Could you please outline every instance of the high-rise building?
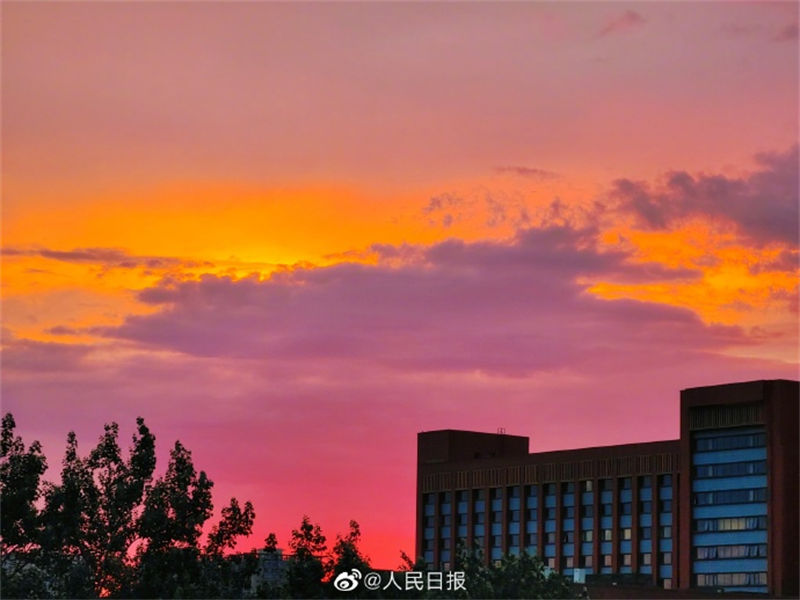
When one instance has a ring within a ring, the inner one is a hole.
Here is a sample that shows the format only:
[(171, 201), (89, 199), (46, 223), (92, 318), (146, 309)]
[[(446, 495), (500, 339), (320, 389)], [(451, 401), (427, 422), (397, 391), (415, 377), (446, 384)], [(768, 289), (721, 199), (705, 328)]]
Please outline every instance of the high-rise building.
[(800, 391), (797, 381), (771, 380), (693, 388), (681, 391), (681, 438), (674, 440), (536, 453), (529, 453), (528, 437), (448, 430), (419, 433), (418, 442), (416, 553), (434, 568), (451, 569), (457, 545), (480, 549), (487, 560), (497, 560), (507, 553), (529, 552), (541, 556), (548, 566), (566, 575), (675, 588), (709, 588), (717, 590), (767, 592), (774, 595), (798, 594), (798, 411)]

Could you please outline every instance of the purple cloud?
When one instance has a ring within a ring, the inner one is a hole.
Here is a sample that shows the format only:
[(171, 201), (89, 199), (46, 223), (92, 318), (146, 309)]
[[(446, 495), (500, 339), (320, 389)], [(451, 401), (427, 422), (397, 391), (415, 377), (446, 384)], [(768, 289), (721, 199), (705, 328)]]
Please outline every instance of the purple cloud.
[(347, 264), (282, 272), (263, 280), (255, 276), (237, 280), (209, 275), (190, 281), (166, 280), (140, 293), (140, 300), (161, 308), (153, 314), (130, 316), (118, 327), (96, 329), (94, 333), (195, 356), (270, 360), (353, 361), (395, 369), (485, 372), (519, 374), (558, 368), (578, 368), (610, 353), (633, 360), (645, 346), (653, 357), (688, 347), (693, 351), (714, 351), (726, 345), (746, 341), (739, 328), (705, 326), (690, 310), (629, 300), (603, 301), (586, 293), (585, 286), (576, 282), (581, 275), (628, 281), (679, 280), (697, 277), (695, 271), (666, 269), (658, 265), (631, 265), (625, 252), (599, 251), (595, 246), (594, 231), (553, 227), (521, 232), (509, 243), (465, 243), (454, 239), (422, 250), (417, 258), (400, 266)]
[(659, 186), (651, 186), (644, 182), (621, 179), (615, 181), (610, 196), (619, 203), (619, 208), (636, 216), (641, 226), (653, 229), (663, 229), (686, 217), (701, 216), (732, 222), (745, 235), (758, 243), (780, 242), (796, 246), (798, 242), (798, 148), (797, 144), (784, 153), (763, 153), (756, 156), (760, 169), (744, 178), (731, 178), (721, 175), (692, 175), (684, 171), (670, 172)]
[(3, 340), (2, 357), (3, 368), (11, 372), (27, 372), (43, 374), (74, 371), (80, 369), (83, 360), (93, 349), (91, 345), (68, 344), (44, 342), (11, 337)]

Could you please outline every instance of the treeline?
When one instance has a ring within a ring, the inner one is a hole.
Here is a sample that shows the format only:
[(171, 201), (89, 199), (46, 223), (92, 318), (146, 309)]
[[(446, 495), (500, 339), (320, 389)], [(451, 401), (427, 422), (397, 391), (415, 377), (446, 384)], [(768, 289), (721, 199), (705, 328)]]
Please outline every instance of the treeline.
[[(357, 522), (351, 520), (348, 534), (337, 537), (331, 549), (320, 527), (305, 516), (290, 536), (287, 556), (282, 556), (275, 533), (268, 534), (261, 549), (243, 553), (231, 553), (238, 539), (252, 535), (255, 512), (251, 503), (232, 498), (201, 544), (202, 533), (213, 512), (212, 481), (194, 466), (190, 451), (177, 441), (171, 451), (165, 475), (155, 480), (155, 438), (140, 417), (127, 454), (120, 449), (117, 423), (107, 425), (97, 444), (85, 457), (79, 456), (76, 435), (70, 431), (58, 485), (41, 479), (48, 466), (39, 441), (27, 446), (16, 433), (12, 414), (3, 416), (0, 449), (0, 592), (3, 598), (315, 598), (334, 597), (407, 598), (569, 597), (571, 588), (563, 577), (546, 573), (541, 561), (533, 556), (507, 557), (500, 562), (486, 567), (478, 554), (458, 550), (452, 567), (465, 573), (465, 590), (369, 589), (362, 585), (346, 593), (333, 586), (335, 575), (357, 569), (361, 575), (373, 570), (359, 548), (361, 533)], [(403, 563), (395, 570), (426, 572), (425, 564), (402, 555)]]

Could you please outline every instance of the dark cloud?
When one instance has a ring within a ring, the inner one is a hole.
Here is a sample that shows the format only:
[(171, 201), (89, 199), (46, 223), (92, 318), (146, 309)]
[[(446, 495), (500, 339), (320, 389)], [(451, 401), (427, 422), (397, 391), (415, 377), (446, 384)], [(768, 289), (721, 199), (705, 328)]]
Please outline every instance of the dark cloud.
[(62, 325), (58, 325), (50, 328), (45, 332), (53, 335), (63, 335), (67, 336), (74, 335), (78, 335), (82, 333), (80, 330)]
[(554, 172), (542, 169), (522, 166), (502, 166), (495, 168), (495, 172), (503, 174), (511, 174), (538, 180), (550, 180), (560, 178), (559, 174)]
[(793, 41), (798, 39), (798, 23), (794, 22), (783, 27), (776, 35), (773, 39), (780, 42), (787, 41)]
[(174, 257), (134, 255), (123, 249), (117, 248), (81, 248), (65, 251), (42, 248), (24, 248), (9, 247), (1, 249), (4, 256), (34, 256), (64, 262), (86, 264), (99, 266), (105, 269), (115, 268), (130, 269), (138, 268), (155, 269), (167, 269), (181, 267), (213, 266), (213, 264), (205, 261), (195, 261)]
[(619, 33), (640, 27), (647, 21), (638, 13), (632, 10), (627, 10), (622, 14), (607, 22), (605, 26), (598, 32), (598, 37), (602, 37), (613, 34)]
[(744, 178), (730, 178), (722, 175), (690, 174), (684, 171), (670, 172), (660, 184), (652, 186), (644, 182), (621, 179), (615, 181), (610, 196), (619, 203), (619, 208), (636, 216), (640, 225), (652, 229), (664, 229), (687, 217), (702, 216), (731, 222), (737, 226), (741, 233), (758, 243), (780, 242), (796, 246), (798, 242), (798, 146), (782, 153), (765, 153), (755, 156), (761, 168)]

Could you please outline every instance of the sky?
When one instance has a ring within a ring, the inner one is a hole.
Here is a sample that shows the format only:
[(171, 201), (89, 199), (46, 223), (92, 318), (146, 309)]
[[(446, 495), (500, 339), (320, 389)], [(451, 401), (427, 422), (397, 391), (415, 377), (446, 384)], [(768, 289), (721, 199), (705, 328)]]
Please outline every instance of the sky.
[(798, 376), (798, 10), (796, 2), (724, 3), (516, 3), (11, 2), (2, 6), (2, 410), (12, 412), (25, 441), (41, 440), (51, 465), (47, 478), (56, 479), (68, 431), (75, 430), (83, 453), (94, 447), (105, 422), (119, 422), (124, 444), (141, 415), (157, 437), (160, 474), (173, 441), (179, 438), (213, 481), (217, 513), (232, 495), (255, 503), (255, 534), (239, 548), (257, 546), (273, 530), (283, 547), (305, 513), (333, 540), (354, 518), (361, 524), (364, 549), (377, 567), (394, 568), (414, 547), (416, 433), (445, 427), (530, 436), (533, 451), (677, 438), (679, 390), (692, 386)]

